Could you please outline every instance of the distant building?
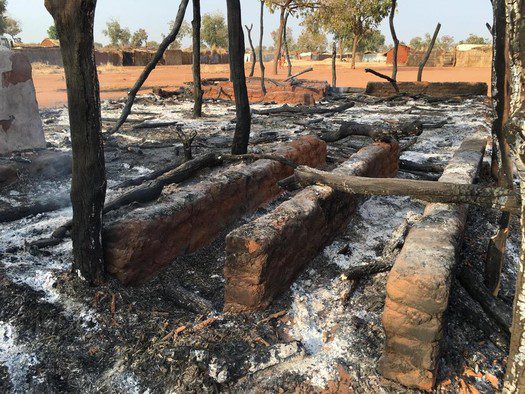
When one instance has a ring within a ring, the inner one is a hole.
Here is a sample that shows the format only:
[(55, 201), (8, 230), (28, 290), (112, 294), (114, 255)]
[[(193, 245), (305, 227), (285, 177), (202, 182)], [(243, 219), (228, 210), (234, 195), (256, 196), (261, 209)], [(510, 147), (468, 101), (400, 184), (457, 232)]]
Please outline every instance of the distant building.
[(362, 57), (362, 62), (369, 63), (385, 63), (387, 59), (386, 58), (385, 54), (379, 53), (365, 52)]
[[(408, 60), (411, 48), (408, 46), (403, 44), (399, 44), (398, 49), (397, 60), (398, 64), (406, 64)], [(389, 64), (393, 64), (394, 55), (393, 54), (393, 48), (384, 54), (386, 57), (386, 63)]]
[(41, 46), (46, 47), (60, 47), (60, 43), (59, 40), (47, 38), (41, 42)]

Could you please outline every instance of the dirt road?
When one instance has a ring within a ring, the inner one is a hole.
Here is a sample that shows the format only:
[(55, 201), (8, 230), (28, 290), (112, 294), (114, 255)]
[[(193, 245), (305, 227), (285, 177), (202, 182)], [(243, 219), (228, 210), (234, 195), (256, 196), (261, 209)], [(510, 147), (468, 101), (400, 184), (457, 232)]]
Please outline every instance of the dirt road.
[[(65, 81), (63, 70), (58, 68), (44, 68), (38, 67), (32, 72), (37, 93), (37, 99), (41, 108), (65, 105), (67, 101)], [(99, 75), (101, 90), (101, 95), (103, 99), (123, 97), (136, 80), (144, 67), (99, 67)], [(424, 80), (436, 82), (454, 82), (458, 81), (471, 82), (485, 82), (490, 84), (490, 68), (427, 68), (424, 73)], [(150, 76), (146, 82), (144, 91), (150, 91), (152, 87), (178, 87), (184, 83), (192, 80), (191, 66), (185, 65), (183, 66), (159, 66)], [(390, 74), (391, 67), (383, 65), (359, 64), (356, 69), (351, 69), (348, 64), (344, 63), (338, 65), (338, 85), (364, 88), (367, 82), (380, 79), (363, 71), (367, 67), (371, 67), (380, 72)], [(304, 78), (331, 81), (331, 62), (315, 62), (297, 61), (292, 72), (297, 72), (309, 66), (314, 67), (314, 71), (306, 74)], [(229, 77), (228, 65), (202, 65), (203, 77)], [(417, 67), (400, 67), (398, 74), (398, 81), (416, 81)], [(283, 69), (277, 79), (284, 79), (287, 70)], [(255, 76), (259, 75), (257, 68)], [(272, 74), (268, 76), (275, 78)]]

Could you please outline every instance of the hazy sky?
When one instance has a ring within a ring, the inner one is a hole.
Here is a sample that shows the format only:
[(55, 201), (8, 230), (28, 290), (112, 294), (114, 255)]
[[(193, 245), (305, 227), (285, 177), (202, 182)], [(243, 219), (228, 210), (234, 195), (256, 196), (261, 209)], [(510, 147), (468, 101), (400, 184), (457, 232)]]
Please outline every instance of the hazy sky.
[[(396, 30), (401, 41), (409, 42), (412, 37), (432, 33), (437, 23), (442, 22), (441, 35), (451, 35), (458, 41), (466, 37), (471, 33), (489, 37), (486, 22), (492, 23), (490, 0), (399, 0), (398, 13), (396, 17)], [(167, 34), (168, 22), (176, 16), (179, 0), (98, 0), (95, 25), (95, 40), (105, 44), (109, 41), (102, 33), (106, 22), (112, 18), (117, 18), (124, 27), (128, 27), (133, 31), (139, 28), (146, 28), (151, 40), (160, 41), (162, 33)], [(39, 42), (46, 37), (46, 30), (52, 24), (52, 20), (44, 6), (44, 0), (8, 0), (7, 10), (10, 15), (21, 22), (23, 30), (21, 37), (24, 42)], [(258, 31), (259, 9), (259, 0), (241, 0), (243, 24), (253, 24)], [(226, 14), (225, 0), (201, 0), (203, 13), (218, 11)], [(278, 16), (269, 14), (266, 9), (265, 29), (268, 33), (278, 26)], [(290, 25), (294, 30), (294, 37), (300, 35), (300, 20), (290, 20)], [(390, 36), (387, 19), (379, 27), (390, 42)], [(191, 0), (186, 19), (191, 21)], [(265, 45), (270, 44), (270, 35), (265, 33)], [(188, 40), (183, 44), (190, 44)]]

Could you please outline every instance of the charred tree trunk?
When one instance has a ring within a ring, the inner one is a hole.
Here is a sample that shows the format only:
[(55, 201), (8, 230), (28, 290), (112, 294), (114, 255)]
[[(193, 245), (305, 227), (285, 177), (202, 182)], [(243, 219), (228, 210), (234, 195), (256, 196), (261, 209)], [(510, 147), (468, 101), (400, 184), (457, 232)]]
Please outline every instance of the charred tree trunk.
[(194, 88), (194, 98), (193, 117), (202, 117), (202, 109), (203, 95), (201, 79), (201, 61), (200, 57), (201, 37), (201, 19), (200, 0), (193, 0), (193, 19), (192, 23), (193, 37), (193, 64), (192, 68), (193, 72)]
[(230, 72), (234, 89), (236, 108), (236, 128), (232, 146), (232, 154), (243, 154), (247, 153), (251, 124), (250, 104), (249, 104), (244, 65), (244, 53), (245, 47), (241, 16), (241, 8), (239, 0), (227, 0), (228, 14), (229, 52), (230, 68)]
[(277, 35), (277, 43), (275, 50), (275, 54), (273, 64), (273, 74), (276, 75), (278, 74), (278, 66), (281, 55), (282, 45), (283, 31), (285, 23), (285, 15), (288, 8), (292, 0), (287, 0), (280, 6), (280, 21), (278, 30)]
[(393, 54), (393, 62), (392, 75), (392, 79), (397, 81), (398, 55), (399, 40), (398, 40), (394, 24), (394, 18), (397, 4), (397, 0), (392, 0), (392, 5), (390, 14), (389, 19), (389, 24), (392, 37), (394, 43)]
[(261, 76), (261, 90), (264, 96), (266, 94), (265, 81), (265, 70), (263, 52), (263, 46), (264, 24), (264, 7), (265, 5), (264, 0), (261, 0), (260, 13), (260, 26), (259, 49), (259, 60)]
[(337, 44), (335, 39), (333, 43), (332, 58), (332, 87), (335, 88), (336, 88), (337, 82), (336, 65), (337, 53)]
[(249, 28), (246, 24), (245, 27), (247, 31), (250, 47), (252, 51), (252, 56), (253, 56), (251, 69), (250, 72), (249, 77), (253, 77), (257, 60), (256, 53), (253, 43), (252, 39), (251, 34), (253, 27), (253, 23)]
[(287, 24), (288, 18), (290, 14), (288, 13), (287, 13), (285, 18), (285, 22), (283, 32), (283, 39), (285, 50), (287, 66), (287, 75), (289, 78), (292, 74), (292, 66), (290, 57), (289, 53), (289, 49), (287, 37)]
[(175, 41), (183, 21), (185, 13), (189, 0), (181, 0), (174, 26), (169, 35), (164, 38), (151, 61), (145, 68), (132, 88), (129, 92), (127, 101), (119, 119), (110, 132), (113, 133), (117, 132), (125, 122), (131, 111), (136, 96), (146, 80), (162, 58), (169, 45)]
[[(525, 77), (524, 73), (525, 63), (525, 0), (506, 0), (507, 39), (509, 43), (510, 83), (510, 115), (505, 127), (504, 132), (512, 150), (518, 172), (522, 200), (525, 196), (525, 101)], [(517, 274), (513, 316), (511, 331), (511, 343), (503, 392), (508, 393), (522, 392), (525, 385), (525, 206), (522, 206), (521, 217), (521, 232), (522, 240), (521, 245), (520, 262)]]
[[(501, 165), (497, 165), (497, 154), (493, 155), (493, 162), (499, 170), (498, 179), (499, 186), (513, 188), (513, 168), (509, 146), (505, 138), (503, 130), (509, 114), (509, 91), (507, 73), (509, 62), (509, 52), (506, 29), (505, 0), (493, 0), (493, 8), (494, 18), (492, 30), (493, 36), (492, 92), (493, 105), (495, 116), (492, 126), (493, 141), (499, 148), (501, 159)], [(491, 239), (488, 246), (484, 275), (485, 285), (493, 294), (497, 295), (499, 291), (501, 271), (503, 266), (507, 238), (509, 230), (510, 218), (509, 213), (503, 213), (500, 218), (498, 231)], [(494, 153), (498, 149), (493, 149)]]
[(73, 161), (72, 176), (71, 198), (73, 209), (73, 224), (72, 233), (74, 262), (72, 267), (92, 284), (100, 283), (105, 273), (102, 244), (102, 213), (106, 191), (106, 183), (105, 163), (101, 125), (99, 85), (93, 50), (93, 30), (96, 0), (46, 0), (45, 5), (55, 22), (60, 40), (66, 78)]
[(430, 56), (434, 46), (439, 33), (441, 27), (441, 23), (438, 23), (428, 49), (422, 61), (419, 66), (418, 74), (417, 79), (418, 82), (421, 82), (422, 78), (423, 70)]
[(356, 61), (357, 48), (360, 38), (358, 35), (354, 35), (352, 49), (352, 59), (351, 68), (354, 69), (355, 69)]

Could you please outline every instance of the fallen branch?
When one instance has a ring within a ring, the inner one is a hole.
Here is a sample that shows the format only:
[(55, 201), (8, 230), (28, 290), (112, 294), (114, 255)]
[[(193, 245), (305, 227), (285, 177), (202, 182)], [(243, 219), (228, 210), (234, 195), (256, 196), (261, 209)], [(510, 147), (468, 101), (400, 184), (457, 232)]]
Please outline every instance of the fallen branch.
[(178, 160), (178, 161), (146, 175), (141, 176), (137, 178), (131, 179), (123, 182), (116, 186), (116, 189), (121, 189), (126, 187), (135, 186), (139, 185), (157, 178), (166, 173), (175, 169), (185, 162), (182, 160)]
[(318, 184), (329, 186), (337, 190), (354, 194), (389, 196), (407, 196), (420, 199), (428, 202), (441, 203), (449, 203), (472, 204), (497, 209), (501, 211), (519, 214), (521, 207), (520, 197), (513, 190), (497, 187), (484, 187), (477, 185), (402, 179), (390, 178), (368, 178), (335, 174), (299, 165), (295, 170), (295, 175), (299, 183), (303, 186)]
[(378, 77), (386, 80), (391, 83), (394, 88), (396, 92), (396, 93), (400, 93), (400, 91), (396, 80), (388, 76), (378, 72), (372, 69), (368, 68), (366, 68), (365, 71), (365, 73), (370, 73), (377, 76)]
[(188, 290), (177, 283), (170, 283), (163, 286), (163, 291), (168, 298), (179, 306), (185, 309), (198, 314), (205, 314), (207, 315), (211, 313), (215, 310), (211, 302)]
[(175, 121), (147, 121), (140, 123), (133, 127), (135, 129), (147, 129), (165, 127), (174, 126), (179, 124), (181, 122)]
[(49, 212), (64, 208), (70, 206), (71, 203), (69, 195), (58, 195), (51, 199), (35, 202), (29, 205), (15, 206), (0, 210), (0, 223), (15, 221), (25, 217), (42, 213)]
[(264, 109), (259, 110), (255, 109), (252, 110), (253, 113), (259, 115), (273, 115), (286, 113), (290, 113), (297, 114), (297, 113), (313, 115), (316, 114), (321, 114), (338, 113), (343, 112), (348, 109), (354, 107), (355, 103), (353, 102), (348, 102), (336, 107), (331, 108), (321, 107), (295, 106), (291, 106), (285, 103), (283, 106), (274, 108)]
[(443, 173), (445, 166), (444, 164), (428, 163), (421, 163), (413, 162), (408, 160), (400, 159), (399, 162), (399, 168), (405, 170), (411, 171), (415, 171), (427, 173)]
[(299, 76), (312, 71), (315, 70), (311, 67), (308, 68), (303, 70), (291, 76), (290, 76), (283, 81), (286, 82), (287, 82), (296, 78)]
[(135, 100), (135, 98), (142, 86), (158, 63), (162, 58), (165, 52), (168, 48), (176, 39), (183, 21), (189, 0), (181, 0), (177, 15), (171, 32), (164, 39), (159, 46), (153, 58), (145, 68), (128, 94), (128, 98), (118, 121), (115, 125), (109, 132), (111, 134), (116, 133), (125, 122), (130, 113)]
[(391, 137), (398, 140), (404, 138), (418, 136), (423, 132), (422, 122), (415, 120), (417, 121), (403, 122), (396, 126), (391, 126), (387, 124), (362, 124), (352, 121), (342, 123), (339, 129), (330, 131), (323, 134), (320, 138), (327, 142), (334, 142), (350, 136), (355, 136), (357, 135), (370, 137), (375, 140), (379, 140), (384, 138)]

